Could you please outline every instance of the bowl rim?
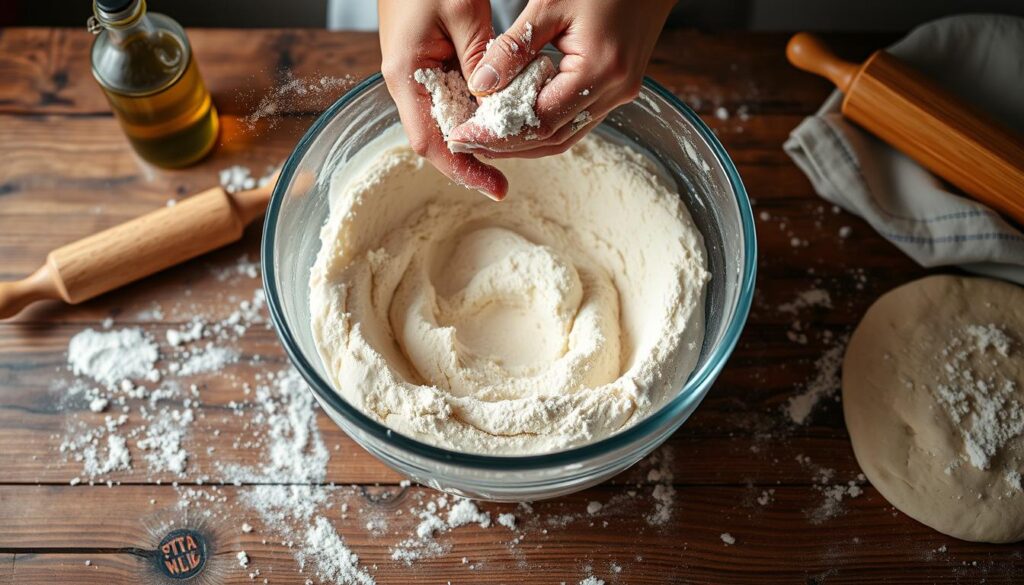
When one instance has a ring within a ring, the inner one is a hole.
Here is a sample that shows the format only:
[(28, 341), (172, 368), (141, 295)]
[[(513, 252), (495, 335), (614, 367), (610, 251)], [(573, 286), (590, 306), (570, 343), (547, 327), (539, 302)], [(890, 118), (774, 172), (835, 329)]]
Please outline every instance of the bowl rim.
[(275, 229), (283, 200), (297, 166), (323, 130), (338, 112), (360, 95), (384, 81), (379, 71), (360, 82), (324, 111), (304, 134), (284, 164), (267, 207), (261, 243), (261, 264), (264, 288), (271, 320), (288, 356), (321, 402), (327, 404), (348, 421), (373, 438), (428, 460), (444, 464), (490, 471), (519, 471), (543, 469), (578, 464), (630, 446), (637, 441), (653, 435), (666, 423), (670, 423), (697, 403), (707, 394), (703, 392), (717, 377), (735, 348), (747, 320), (753, 299), (757, 257), (756, 235), (751, 204), (735, 165), (715, 135), (693, 110), (653, 79), (645, 76), (642, 86), (662, 98), (683, 115), (709, 145), (732, 186), (739, 211), (744, 251), (744, 260), (735, 310), (719, 345), (715, 347), (701, 368), (692, 373), (677, 396), (639, 422), (617, 433), (594, 442), (551, 453), (524, 455), (487, 455), (461, 452), (432, 445), (401, 434), (374, 420), (344, 399), (316, 370), (299, 349), (294, 335), (285, 318), (275, 281), (273, 254), (276, 238)]

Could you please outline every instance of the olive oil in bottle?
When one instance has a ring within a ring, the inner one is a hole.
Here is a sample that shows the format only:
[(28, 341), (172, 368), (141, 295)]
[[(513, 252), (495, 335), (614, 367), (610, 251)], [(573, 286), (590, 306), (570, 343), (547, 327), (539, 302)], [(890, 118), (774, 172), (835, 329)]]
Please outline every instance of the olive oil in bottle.
[(217, 112), (198, 70), (185, 32), (174, 20), (161, 14), (146, 12), (145, 0), (94, 0), (94, 17), (90, 19), (89, 29), (97, 35), (91, 50), (92, 71), (133, 147), (142, 158), (155, 165), (170, 168), (187, 166), (203, 158), (216, 143), (219, 127)]

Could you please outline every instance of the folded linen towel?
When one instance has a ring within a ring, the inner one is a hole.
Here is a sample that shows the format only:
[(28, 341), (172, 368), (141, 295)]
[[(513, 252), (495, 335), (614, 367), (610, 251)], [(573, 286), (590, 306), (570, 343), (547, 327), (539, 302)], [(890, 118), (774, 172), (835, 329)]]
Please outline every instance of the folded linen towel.
[[(783, 148), (807, 175), (818, 193), (825, 199), (867, 220), (880, 234), (925, 267), (957, 265), (966, 270), (1024, 284), (1024, 233), (1016, 226), (982, 204), (958, 194), (912, 160), (840, 116), (841, 92), (834, 92), (815, 115), (809, 117), (793, 130)], [(888, 51), (1024, 137), (1024, 19), (994, 15), (967, 15), (942, 19), (921, 26), (893, 46)]]

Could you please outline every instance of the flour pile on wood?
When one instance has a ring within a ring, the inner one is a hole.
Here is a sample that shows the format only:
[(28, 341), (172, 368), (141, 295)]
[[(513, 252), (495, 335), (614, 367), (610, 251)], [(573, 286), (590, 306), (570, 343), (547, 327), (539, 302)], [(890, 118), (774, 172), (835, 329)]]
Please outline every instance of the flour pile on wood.
[(159, 380), (159, 374), (153, 369), (158, 357), (158, 348), (152, 340), (148, 339), (143, 331), (137, 328), (129, 328), (116, 331), (100, 332), (90, 329), (82, 330), (71, 339), (68, 350), (68, 364), (73, 373), (89, 377), (109, 387), (119, 384), (122, 380), (144, 378), (154, 381)]

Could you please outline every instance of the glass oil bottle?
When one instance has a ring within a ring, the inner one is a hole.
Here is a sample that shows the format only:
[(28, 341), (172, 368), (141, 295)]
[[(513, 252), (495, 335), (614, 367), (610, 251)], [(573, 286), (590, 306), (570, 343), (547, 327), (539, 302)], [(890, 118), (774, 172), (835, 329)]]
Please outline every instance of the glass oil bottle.
[(89, 21), (89, 30), (97, 35), (91, 50), (92, 71), (134, 149), (145, 160), (157, 166), (172, 168), (187, 166), (203, 158), (216, 145), (219, 129), (218, 116), (210, 95), (200, 75), (185, 32), (179, 24), (165, 15), (146, 12), (145, 0), (94, 0), (94, 15)]

